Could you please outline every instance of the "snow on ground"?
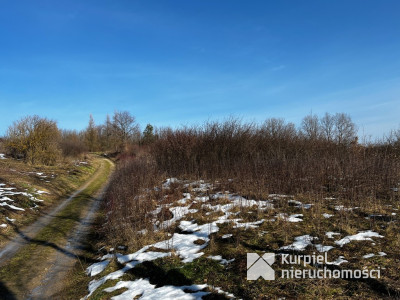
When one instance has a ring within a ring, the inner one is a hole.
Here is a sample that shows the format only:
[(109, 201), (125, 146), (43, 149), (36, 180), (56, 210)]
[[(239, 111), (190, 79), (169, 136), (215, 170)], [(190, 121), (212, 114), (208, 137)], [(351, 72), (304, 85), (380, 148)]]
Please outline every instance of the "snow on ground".
[(213, 185), (208, 183), (206, 183), (202, 180), (198, 180), (200, 181), (195, 181), (184, 185), (185, 188), (190, 188), (192, 192), (206, 192), (212, 189), (213, 187)]
[(331, 246), (325, 246), (321, 244), (317, 244), (315, 245), (314, 245), (317, 250), (317, 251), (322, 252), (327, 252), (335, 247)]
[(226, 234), (222, 236), (222, 239), (226, 239), (231, 237), (234, 235), (232, 234)]
[(1, 153), (0, 154), (0, 159), (6, 159), (5, 154)]
[(110, 262), (109, 260), (105, 260), (93, 264), (87, 268), (86, 273), (91, 276), (94, 276), (100, 273), (107, 267)]
[(331, 246), (325, 246), (321, 244), (315, 244), (313, 245), (313, 241), (319, 239), (316, 237), (312, 237), (309, 235), (302, 235), (304, 236), (299, 236), (294, 238), (295, 241), (291, 244), (286, 246), (281, 247), (280, 250), (293, 251), (303, 251), (308, 247), (306, 246), (312, 245), (316, 248), (317, 251), (322, 252), (326, 252), (335, 247)]
[(311, 208), (312, 204), (304, 204), (301, 202), (297, 200), (288, 200), (289, 206), (291, 203), (294, 207), (299, 208), (307, 209)]
[[(217, 193), (209, 196), (195, 197), (193, 202), (198, 201), (205, 203), (211, 199), (216, 200), (220, 199), (229, 200), (228, 204), (219, 204), (215, 205), (205, 204), (201, 205), (215, 212), (220, 212), (224, 213), (214, 221), (209, 223), (198, 225), (195, 221), (181, 220), (187, 214), (198, 212), (194, 209), (190, 209), (191, 203), (187, 206), (182, 206), (164, 205), (164, 207), (168, 207), (173, 215), (172, 219), (162, 222), (158, 228), (165, 228), (180, 220), (179, 228), (183, 233), (174, 233), (169, 239), (145, 246), (137, 252), (125, 255), (117, 254), (117, 259), (120, 264), (125, 266), (121, 269), (106, 275), (99, 279), (92, 280), (89, 285), (89, 296), (98, 288), (107, 281), (120, 278), (123, 274), (137, 265), (145, 261), (149, 261), (168, 256), (176, 255), (181, 259), (182, 263), (188, 263), (204, 255), (203, 249), (208, 246), (210, 239), (210, 235), (219, 231), (218, 224), (231, 223), (234, 228), (256, 228), (264, 222), (264, 219), (252, 222), (241, 222), (243, 219), (228, 219), (234, 214), (230, 211), (236, 207), (245, 208), (254, 207), (261, 210), (270, 209), (274, 208), (271, 201), (261, 201), (249, 200), (237, 195)], [(134, 282), (121, 282), (116, 285), (124, 285), (129, 290), (111, 299), (132, 299), (133, 295), (142, 295), (142, 299), (146, 299), (146, 297), (155, 297), (155, 292), (162, 292), (163, 299), (168, 299), (165, 293), (171, 290), (171, 297), (181, 299), (197, 299), (196, 293), (186, 293), (178, 287), (164, 287), (148, 290), (138, 292), (135, 286), (138, 284)], [(108, 265), (112, 255), (103, 257), (103, 260), (92, 265), (87, 270), (87, 274), (94, 276), (101, 273)], [(192, 198), (190, 193), (185, 193), (183, 199), (177, 201), (178, 204), (185, 204)], [(163, 188), (168, 188), (173, 183), (180, 181), (175, 178), (170, 178), (163, 184)], [(222, 264), (227, 264), (233, 261), (224, 259), (218, 255), (210, 258), (217, 260)], [(200, 186), (200, 190), (211, 186), (203, 182), (196, 182), (195, 186)], [(156, 216), (161, 210), (162, 205), (151, 213)], [(160, 249), (161, 252), (148, 251), (151, 249)], [(199, 291), (199, 295), (206, 295), (207, 293)], [(222, 293), (228, 294), (220, 290), (217, 293)], [(233, 235), (226, 235), (227, 238)], [(146, 284), (142, 279), (141, 283)], [(110, 288), (105, 291), (112, 291)]]
[[(214, 186), (203, 181), (197, 181), (189, 183), (173, 178), (168, 178), (163, 184), (163, 188), (168, 189), (175, 183), (182, 183), (191, 193), (184, 193), (183, 198), (173, 203), (159, 205), (152, 213), (155, 217), (166, 207), (173, 214), (171, 219), (157, 224), (156, 230), (168, 228), (179, 221), (178, 227), (180, 231), (170, 234), (168, 239), (148, 245), (133, 253), (123, 255), (118, 253), (105, 255), (103, 259), (87, 268), (87, 275), (95, 276), (103, 272), (115, 255), (118, 261), (124, 267), (98, 279), (92, 280), (89, 284), (89, 296), (106, 282), (120, 278), (129, 270), (144, 262), (174, 255), (180, 258), (182, 263), (190, 263), (204, 255), (204, 249), (208, 246), (211, 234), (218, 232), (220, 224), (229, 223), (232, 228), (239, 228), (246, 229), (259, 227), (265, 220), (263, 219), (251, 222), (246, 222), (240, 218), (235, 218), (243, 208), (253, 208), (249, 213), (256, 211), (262, 211), (274, 208), (273, 202), (284, 199), (294, 208), (309, 209), (313, 206), (296, 200), (287, 200), (285, 199), (292, 196), (273, 194), (268, 196), (274, 200), (250, 200), (238, 195), (227, 192), (209, 193)], [(132, 299), (139, 296), (143, 299), (199, 299), (210, 292), (203, 291), (208, 285), (178, 286), (165, 286), (157, 287), (151, 284), (147, 279), (142, 278), (134, 281), (118, 281), (115, 286), (104, 289), (105, 292), (114, 292), (122, 288), (121, 294), (110, 299)], [(309, 245), (319, 252), (327, 252), (335, 247), (330, 245), (314, 244), (318, 238), (306, 234), (294, 238), (294, 242), (278, 249), (285, 251), (304, 251)], [(368, 240), (372, 241), (371, 237), (384, 237), (373, 231), (363, 231), (336, 241), (336, 245), (342, 246), (353, 240)], [(190, 207), (196, 203), (200, 204), (202, 209), (206, 209), (205, 215), (209, 216), (209, 223), (199, 225), (195, 219), (187, 220), (189, 214), (199, 211)], [(278, 212), (275, 218), (290, 222), (303, 222), (303, 214), (289, 214)], [(231, 264), (235, 259), (228, 260), (219, 255), (214, 255), (206, 257), (217, 261), (223, 265)], [(339, 256), (336, 260), (326, 263), (330, 265), (339, 265), (348, 261), (343, 256)], [(336, 211), (350, 211), (357, 208), (347, 208), (342, 205), (338, 205), (334, 207)], [(334, 239), (340, 233), (328, 231), (324, 234), (330, 239)], [(214, 288), (214, 290), (229, 297), (235, 297), (219, 289)], [(222, 235), (222, 239), (232, 238), (232, 233)], [(331, 218), (333, 214), (323, 213), (323, 218)], [(364, 258), (374, 257), (375, 253), (365, 254)], [(381, 256), (386, 255), (383, 251), (377, 254)]]
[(209, 258), (213, 260), (219, 261), (220, 264), (225, 265), (230, 263), (234, 261), (235, 260), (234, 258), (230, 260), (224, 259), (223, 259), (221, 255), (218, 255), (214, 256), (210, 256), (206, 257)]
[(303, 217), (303, 214), (295, 214), (288, 216), (287, 214), (283, 213), (279, 213), (277, 216), (278, 219), (281, 219), (285, 221), (292, 222), (301, 222), (304, 220), (299, 217)]
[(234, 219), (235, 226), (234, 224), (233, 228), (242, 228), (246, 229), (251, 228), (256, 228), (258, 227), (266, 220), (262, 219), (258, 221), (252, 222), (241, 223), (237, 222), (241, 219), (236, 219), (235, 221)]
[(284, 246), (279, 249), (282, 250), (286, 250), (299, 251), (303, 251), (305, 250), (307, 246), (312, 245), (312, 241), (318, 238), (314, 237), (309, 236), (311, 235), (302, 235), (304, 236), (295, 237), (295, 242), (287, 246)]
[(212, 210), (226, 212), (233, 209), (235, 207), (245, 208), (256, 207), (260, 210), (273, 209), (273, 205), (271, 201), (259, 200), (249, 200), (240, 196), (232, 194), (226, 193), (218, 193), (210, 195), (210, 199), (217, 200), (221, 199), (230, 201), (230, 203), (222, 205), (218, 204), (213, 206), (209, 204), (205, 204), (204, 206)]
[(357, 241), (361, 241), (365, 240), (372, 241), (371, 237), (376, 237), (383, 238), (383, 236), (376, 232), (374, 232), (370, 230), (366, 231), (359, 232), (358, 234), (357, 234), (349, 236), (344, 237), (344, 238), (334, 242), (336, 244), (342, 247), (344, 245), (354, 240)]
[(325, 213), (323, 214), (322, 214), (324, 218), (329, 218), (334, 216), (334, 215), (326, 213)]
[(351, 211), (355, 209), (356, 209), (360, 208), (358, 207), (351, 208), (345, 207), (342, 205), (338, 205), (334, 207), (335, 210), (340, 211)]
[[(209, 241), (209, 235), (218, 231), (219, 229), (215, 222), (201, 225), (187, 221), (182, 221), (179, 227), (183, 230), (187, 232), (193, 232), (189, 234), (184, 234), (174, 233), (171, 239), (163, 241), (157, 243), (152, 245), (153, 247), (161, 249), (168, 250), (174, 249), (177, 254), (182, 260), (183, 263), (191, 262), (195, 259), (203, 255), (204, 253), (199, 251), (206, 247)], [(195, 242), (199, 240), (205, 241), (200, 245), (195, 243)]]
[[(37, 195), (48, 194), (50, 192), (40, 190), (36, 190), (31, 193), (19, 191), (14, 187), (6, 187), (6, 184), (0, 182), (0, 206), (14, 211), (14, 212), (18, 212), (25, 211), (25, 208), (20, 207), (14, 196), (21, 196), (25, 197), (31, 201), (31, 205), (35, 205), (31, 209), (40, 207), (33, 202), (43, 202), (43, 200), (37, 198)], [(9, 222), (13, 223), (16, 220), (11, 218), (6, 217), (5, 219)], [(0, 227), (2, 228), (6, 228), (8, 224), (1, 224)]]
[(333, 239), (334, 237), (334, 235), (340, 235), (340, 233), (332, 232), (326, 232), (325, 234), (329, 239)]
[(11, 205), (5, 202), (0, 202), (0, 206), (1, 206), (5, 207), (4, 206), (11, 208), (10, 209), (21, 211), (25, 211), (25, 209), (18, 207), (17, 207), (13, 205)]
[[(364, 255), (363, 258), (366, 259), (376, 256), (374, 253), (371, 253)], [(388, 255), (384, 252), (378, 252), (378, 254), (376, 255), (380, 256), (384, 256)]]
[[(14, 196), (21, 195), (28, 198), (30, 200), (34, 202), (43, 202), (43, 200), (39, 199), (34, 195), (30, 193), (26, 192), (24, 192), (14, 191), (17, 189), (13, 187), (4, 187), (7, 186), (3, 183), (1, 183), (0, 186), (0, 206), (7, 207), (13, 210), (20, 211), (25, 211), (25, 209), (13, 204), (7, 203), (10, 202), (14, 202), (14, 200), (10, 197)], [(49, 194), (48, 192), (39, 190), (36, 190), (34, 193), (38, 195), (44, 194), (45, 193)]]
[(344, 259), (344, 256), (340, 256), (334, 261), (328, 262), (324, 262), (328, 265), (334, 265), (339, 266), (340, 264), (348, 262), (348, 261)]
[(169, 208), (170, 212), (174, 215), (173, 216), (170, 220), (163, 221), (159, 226), (159, 229), (162, 229), (170, 227), (173, 224), (177, 221), (183, 218), (186, 214), (191, 213), (195, 213), (199, 210), (195, 209), (189, 209), (189, 206), (184, 207), (179, 206), (175, 207)]
[(171, 185), (175, 183), (179, 183), (180, 181), (176, 178), (168, 178), (165, 183), (162, 184), (163, 188), (168, 189), (169, 189)]
[(140, 299), (152, 299), (175, 300), (203, 299), (201, 298), (211, 293), (207, 292), (201, 291), (207, 287), (206, 283), (202, 285), (180, 286), (164, 286), (156, 288), (156, 286), (150, 283), (148, 279), (138, 279), (134, 281), (122, 281), (118, 282), (115, 286), (105, 289), (106, 292), (112, 292), (124, 288), (128, 290), (117, 296), (112, 297), (111, 299), (116, 300), (130, 300), (141, 295)]
[(13, 219), (6, 217), (6, 220), (12, 223), (16, 221), (16, 219)]

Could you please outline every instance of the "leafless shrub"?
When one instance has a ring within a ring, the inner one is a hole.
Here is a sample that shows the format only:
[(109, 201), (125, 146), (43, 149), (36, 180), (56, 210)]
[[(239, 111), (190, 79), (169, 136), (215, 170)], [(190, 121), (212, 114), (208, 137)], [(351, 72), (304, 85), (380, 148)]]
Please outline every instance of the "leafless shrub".
[(263, 124), (243, 123), (237, 119), (231, 118), (223, 122), (207, 122), (200, 126), (184, 127), (177, 129), (165, 128), (157, 129), (155, 133), (157, 137), (152, 143), (136, 150), (135, 154), (127, 156), (135, 157), (134, 161), (123, 161), (117, 170), (107, 195), (109, 222), (114, 222), (114, 235), (122, 237), (121, 232), (135, 232), (145, 225), (151, 228), (152, 220), (147, 213), (155, 207), (155, 202), (166, 198), (166, 193), (155, 192), (154, 188), (166, 177), (177, 177), (183, 179), (204, 179), (214, 183), (218, 182), (219, 186), (248, 198), (266, 199), (269, 193), (302, 194), (322, 202), (326, 197), (335, 197), (351, 205), (361, 207), (371, 207), (382, 202), (398, 199), (392, 188), (400, 183), (400, 165), (396, 143), (398, 139), (394, 133), (390, 141), (363, 145), (358, 143), (355, 134), (355, 126), (346, 114), (326, 115), (320, 121), (317, 117), (307, 118), (301, 129), (297, 129), (294, 124), (288, 123), (281, 119), (268, 119)]
[(76, 132), (78, 131), (70, 130), (63, 130), (61, 132), (60, 147), (62, 151), (64, 157), (77, 157), (81, 155), (85, 152), (87, 151), (87, 149), (84, 142), (83, 135), (83, 134)]
[(346, 114), (337, 114), (331, 116), (326, 113), (321, 126), (317, 117), (306, 117), (298, 134), (293, 124), (277, 119), (270, 119), (260, 125), (249, 123), (244, 124), (236, 119), (230, 119), (224, 122), (209, 122), (200, 127), (186, 127), (175, 130), (168, 129), (160, 130), (158, 140), (152, 145), (151, 152), (159, 169), (174, 177), (184, 176), (195, 178), (205, 178), (213, 180), (222, 180), (233, 179), (238, 189), (247, 191), (250, 196), (262, 196), (268, 193), (297, 193), (314, 192), (319, 194), (334, 195), (360, 201), (364, 198), (389, 197), (390, 189), (399, 179), (399, 162), (393, 151), (393, 146), (385, 144), (373, 145), (359, 145), (355, 137), (355, 126)]
[(9, 127), (7, 132), (5, 146), (11, 155), (16, 158), (22, 158), (27, 162), (34, 164), (42, 163), (40, 164), (50, 165), (56, 162), (60, 155), (59, 143), (60, 132), (55, 121), (49, 120), (36, 115), (25, 117), (13, 123), (13, 125)]

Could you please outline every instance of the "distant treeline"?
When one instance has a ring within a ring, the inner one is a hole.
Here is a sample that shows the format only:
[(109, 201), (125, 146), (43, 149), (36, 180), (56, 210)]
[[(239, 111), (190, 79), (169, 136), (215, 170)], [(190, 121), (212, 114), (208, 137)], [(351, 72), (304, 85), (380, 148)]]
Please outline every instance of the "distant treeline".
[(147, 138), (147, 132), (153, 133), (151, 125), (147, 126), (143, 135), (135, 119), (128, 111), (116, 111), (111, 119), (108, 115), (104, 124), (96, 125), (92, 116), (90, 114), (88, 125), (86, 129), (81, 131), (71, 130), (62, 130), (58, 128), (56, 121), (34, 115), (25, 117), (13, 123), (8, 129), (2, 146), (9, 155), (15, 158), (22, 159), (26, 162), (33, 164), (43, 164), (48, 165), (55, 164), (59, 159), (67, 157), (77, 157), (87, 152), (94, 152), (98, 151), (107, 152), (115, 152), (120, 153), (128, 149), (130, 145), (145, 143), (152, 138)]
[[(156, 139), (151, 148), (152, 157), (155, 161), (158, 169), (172, 176), (185, 176), (218, 180), (231, 178), (244, 185), (241, 191), (249, 189), (249, 194), (257, 194), (257, 186), (261, 193), (272, 192), (300, 193), (313, 191), (323, 193), (344, 193), (350, 198), (365, 196), (375, 196), (378, 191), (389, 196), (391, 187), (397, 186), (400, 181), (400, 130), (394, 131), (385, 139), (379, 142), (364, 144), (359, 144), (356, 132), (356, 127), (349, 116), (342, 113), (332, 115), (327, 113), (321, 119), (314, 115), (305, 116), (299, 128), (281, 119), (268, 119), (263, 124), (243, 123), (234, 118), (223, 122), (209, 122), (199, 127), (159, 130)], [(357, 190), (362, 191), (361, 195)]]
[[(108, 114), (104, 124), (96, 124), (90, 114), (87, 128), (81, 131), (59, 129), (56, 121), (36, 116), (27, 116), (15, 122), (9, 127), (2, 146), (9, 155), (33, 164), (53, 164), (63, 157), (77, 157), (87, 152), (104, 152), (122, 154), (126, 156), (135, 156), (144, 149), (152, 154), (159, 168), (171, 174), (194, 174), (201, 176), (211, 172), (216, 175), (229, 168), (231, 173), (241, 161), (252, 162), (257, 170), (266, 160), (270, 163), (282, 159), (293, 159), (300, 158), (311, 149), (321, 151), (324, 155), (333, 151), (346, 151), (350, 149), (369, 149), (383, 147), (392, 151), (399, 148), (400, 140), (400, 130), (394, 130), (380, 140), (360, 145), (356, 126), (348, 114), (341, 113), (331, 114), (327, 113), (321, 117), (312, 114), (305, 117), (297, 128), (293, 123), (286, 122), (282, 119), (271, 118), (262, 123), (244, 123), (234, 117), (222, 122), (207, 122), (202, 125), (174, 129), (168, 128), (154, 128), (149, 123), (142, 133), (133, 115), (126, 111), (115, 111), (111, 118)], [(297, 156), (293, 157), (294, 152)]]

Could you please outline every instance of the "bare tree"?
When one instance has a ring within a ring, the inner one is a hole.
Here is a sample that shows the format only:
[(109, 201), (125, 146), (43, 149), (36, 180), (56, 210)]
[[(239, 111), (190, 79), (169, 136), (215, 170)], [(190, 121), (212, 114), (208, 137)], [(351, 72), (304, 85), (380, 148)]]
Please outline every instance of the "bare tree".
[(35, 115), (25, 117), (13, 123), (13, 125), (8, 128), (6, 139), (6, 147), (12, 156), (22, 158), (27, 162), (34, 164), (41, 163), (48, 165), (55, 163), (59, 157), (60, 153), (59, 144), (60, 132), (55, 121), (49, 120)]
[(319, 139), (321, 130), (320, 132), (319, 120), (317, 115), (316, 115), (311, 114), (303, 118), (301, 125), (301, 130), (302, 134), (308, 139), (313, 140)]
[(330, 142), (334, 140), (335, 132), (336, 128), (336, 121), (335, 116), (332, 115), (328, 113), (325, 113), (324, 118), (323, 116), (320, 120), (320, 126), (322, 135), (326, 140)]
[(336, 114), (335, 115), (335, 119), (336, 135), (335, 139), (337, 143), (343, 145), (347, 145), (356, 140), (356, 125), (352, 122), (351, 118), (348, 114), (342, 113), (338, 113)]
[(90, 152), (96, 151), (98, 148), (98, 136), (95, 123), (92, 115), (90, 114), (89, 122), (85, 132), (85, 140), (87, 147)]
[(135, 117), (131, 115), (128, 111), (121, 111), (123, 112), (115, 111), (113, 118), (113, 131), (117, 140), (117, 145), (120, 150), (125, 149), (129, 141), (141, 138), (140, 137), (139, 125), (135, 122)]
[(61, 135), (60, 146), (64, 157), (70, 156), (72, 157), (76, 157), (85, 152), (86, 148), (84, 140), (83, 133), (84, 132), (80, 133), (75, 130), (62, 130)]

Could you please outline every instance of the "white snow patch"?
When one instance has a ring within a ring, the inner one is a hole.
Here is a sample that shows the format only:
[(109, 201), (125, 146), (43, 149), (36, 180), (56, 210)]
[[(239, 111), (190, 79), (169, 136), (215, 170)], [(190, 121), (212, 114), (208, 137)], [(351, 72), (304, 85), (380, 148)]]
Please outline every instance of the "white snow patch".
[(18, 207), (17, 207), (13, 205), (11, 205), (5, 202), (1, 202), (0, 205), (1, 206), (7, 206), (12, 209), (14, 210), (25, 211), (25, 209)]
[(325, 213), (323, 214), (322, 214), (324, 218), (329, 218), (334, 216), (334, 215), (326, 213)]
[(334, 237), (334, 235), (340, 235), (340, 233), (332, 232), (326, 232), (325, 234), (328, 238), (333, 239)]
[(7, 228), (8, 225), (3, 223), (3, 224), (0, 225), (0, 228)]
[(209, 258), (213, 260), (219, 261), (222, 265), (225, 265), (230, 263), (234, 261), (235, 260), (234, 258), (230, 260), (223, 259), (221, 255), (217, 255), (215, 256), (210, 256), (206, 257)]
[(344, 259), (344, 256), (339, 256), (335, 261), (331, 262), (325, 262), (326, 264), (331, 265), (340, 265), (340, 264), (348, 262), (348, 261)]
[[(160, 257), (169, 256), (171, 253), (148, 252), (147, 254), (142, 253), (151, 246), (146, 246), (137, 252), (131, 255), (135, 260), (131, 262), (126, 263), (126, 265), (121, 269), (111, 273), (97, 280), (92, 280), (89, 284), (89, 294), (84, 298), (86, 299), (99, 287), (107, 281), (110, 280), (114, 280), (119, 278), (124, 275), (124, 273), (130, 270), (142, 262), (146, 260), (148, 261), (156, 259)], [(131, 257), (123, 256), (117, 256), (119, 262), (132, 259)]]
[(266, 220), (262, 219), (261, 220), (253, 222), (241, 223), (239, 223), (236, 219), (235, 222), (235, 226), (234, 224), (233, 228), (246, 228), (244, 229), (252, 228), (256, 228)]
[(199, 197), (195, 197), (194, 199), (196, 203), (198, 201), (201, 202), (205, 202), (209, 201), (209, 197), (207, 196), (203, 196)]
[(304, 251), (307, 246), (311, 245), (313, 240), (317, 239), (316, 237), (312, 237), (309, 235), (302, 235), (304, 236), (295, 237), (295, 242), (287, 246), (284, 246), (279, 249), (283, 250), (287, 250)]
[(5, 154), (1, 153), (0, 154), (0, 159), (6, 159)]
[[(199, 251), (206, 247), (209, 240), (209, 235), (218, 231), (219, 229), (215, 222), (207, 224), (202, 225), (198, 225), (194, 223), (186, 221), (182, 221), (179, 226), (183, 231), (193, 232), (190, 234), (184, 234), (174, 233), (171, 239), (159, 242), (152, 245), (156, 248), (168, 250), (170, 249), (174, 249), (178, 255), (182, 258), (184, 263), (191, 262), (195, 259), (203, 255), (205, 253)], [(200, 245), (193, 243), (198, 240), (204, 240), (204, 244)]]
[(226, 234), (222, 236), (222, 239), (226, 239), (231, 237), (234, 235), (232, 234)]
[(363, 258), (366, 259), (376, 256), (375, 255), (374, 253), (370, 253), (365, 255), (364, 254)]
[(237, 195), (230, 194), (216, 193), (218, 194), (214, 194), (209, 198), (214, 199), (224, 199), (229, 200), (232, 202), (224, 205), (219, 205), (219, 204), (214, 206), (207, 204), (203, 205), (203, 206), (213, 210), (216, 211), (221, 211), (225, 213), (226, 212), (234, 208), (234, 207), (238, 207), (247, 208), (255, 206), (260, 210), (272, 209), (273, 208), (273, 204), (269, 201), (261, 200), (255, 201), (257, 200), (249, 200)]
[(303, 214), (295, 214), (288, 216), (284, 213), (279, 213), (277, 216), (278, 219), (281, 219), (290, 222), (301, 222), (304, 220), (299, 217), (303, 217)]
[(285, 198), (292, 197), (291, 195), (277, 194), (269, 194), (269, 196), (267, 197), (275, 199)]
[(335, 244), (340, 245), (341, 247), (346, 244), (349, 243), (354, 240), (356, 241), (360, 241), (365, 240), (372, 241), (371, 237), (376, 237), (383, 238), (383, 236), (376, 232), (374, 232), (370, 230), (366, 231), (363, 231), (357, 234), (351, 236), (347, 236), (340, 240), (336, 241), (335, 240)]
[(343, 206), (343, 205), (339, 205), (334, 207), (336, 209), (334, 210), (341, 211), (351, 211), (355, 209), (357, 209), (360, 207), (349, 208)]
[(181, 182), (176, 178), (169, 178), (163, 183), (162, 187), (163, 185), (163, 188), (169, 189), (171, 185), (172, 184)]
[(172, 255), (171, 254), (167, 252), (168, 253), (162, 252), (155, 252), (151, 251), (145, 252), (150, 246), (145, 246), (145, 247), (138, 251), (132, 254), (124, 255), (119, 255), (118, 254), (117, 259), (119, 263), (123, 264), (130, 261), (135, 261), (139, 262), (150, 261), (160, 258), (168, 256)]
[(316, 244), (315, 246), (317, 250), (317, 251), (322, 252), (327, 252), (335, 247), (331, 246), (325, 246), (321, 244)]
[(297, 200), (288, 200), (288, 203), (296, 204), (293, 206), (297, 208), (302, 208), (307, 209), (311, 208), (312, 204), (304, 204), (301, 202)]
[(110, 262), (109, 260), (105, 260), (93, 264), (86, 269), (86, 273), (90, 276), (94, 276), (100, 273), (107, 267)]
[(159, 228), (167, 228), (169, 227), (177, 221), (183, 218), (186, 214), (191, 213), (195, 213), (199, 210), (195, 209), (189, 209), (189, 206), (185, 207), (178, 206), (176, 207), (169, 208), (170, 212), (174, 215), (173, 216), (170, 220), (163, 221), (160, 225)]
[(41, 194), (51, 194), (49, 192), (40, 190), (36, 190), (38, 191), (35, 191), (35, 193), (40, 195)]
[[(141, 296), (140, 299), (145, 300), (153, 299), (174, 300), (193, 300), (202, 299), (202, 297), (207, 295), (210, 293), (202, 291), (207, 285), (175, 286), (164, 286), (156, 288), (156, 286), (150, 283), (148, 279), (138, 279), (134, 281), (120, 281), (113, 287), (107, 288), (103, 290), (107, 292), (112, 292), (122, 288), (126, 288), (127, 290), (121, 294), (117, 296), (112, 297), (111, 299), (116, 300), (129, 300), (133, 299), (138, 296)], [(184, 291), (191, 291), (187, 292)]]

